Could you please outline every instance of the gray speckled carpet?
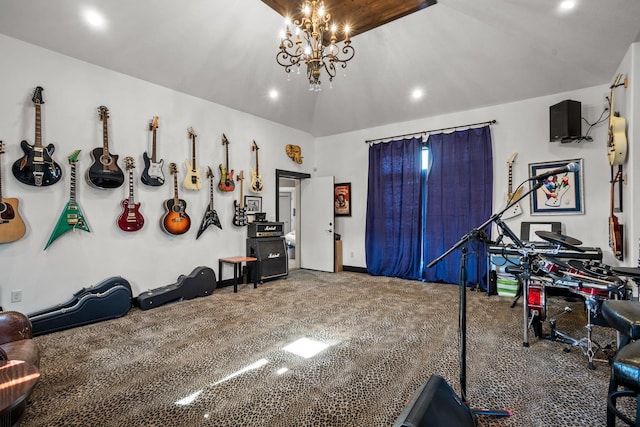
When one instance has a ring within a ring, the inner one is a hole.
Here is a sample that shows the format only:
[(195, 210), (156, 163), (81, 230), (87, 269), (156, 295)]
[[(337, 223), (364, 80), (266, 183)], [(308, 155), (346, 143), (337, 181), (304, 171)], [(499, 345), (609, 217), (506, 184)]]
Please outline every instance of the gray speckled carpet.
[[(425, 283), (346, 272), (334, 274), (296, 270), (285, 280), (266, 282), (257, 289), (244, 284), (235, 295), (230, 287), (216, 290), (211, 296), (169, 304), (145, 312), (135, 308), (121, 318), (35, 338), (42, 349), (41, 376), (22, 426), (391, 426), (417, 389), (434, 373), (443, 376), (459, 395), (458, 314), (459, 286)], [(523, 347), (522, 304), (510, 309), (511, 298), (488, 296), (481, 292), (467, 291), (467, 397), (473, 407), (512, 410), (513, 417), (505, 419), (478, 418), (479, 426), (604, 426), (609, 365), (599, 363), (596, 370), (587, 369), (587, 358), (578, 347), (566, 352), (562, 343), (536, 339), (530, 332), (530, 348)], [(548, 306), (550, 316), (570, 305), (574, 312), (558, 317), (558, 328), (580, 338), (586, 336), (586, 317), (581, 300), (567, 301), (562, 297), (551, 297)], [(311, 358), (304, 358), (282, 348), (303, 337), (329, 346)], [(612, 330), (595, 326), (594, 339), (602, 344), (616, 338)]]

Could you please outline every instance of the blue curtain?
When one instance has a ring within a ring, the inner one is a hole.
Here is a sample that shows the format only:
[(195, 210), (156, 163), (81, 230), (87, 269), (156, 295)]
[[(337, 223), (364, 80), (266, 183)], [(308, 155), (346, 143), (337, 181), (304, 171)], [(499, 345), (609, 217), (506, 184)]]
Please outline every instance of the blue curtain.
[(420, 239), (422, 207), (421, 162), (422, 138), (413, 138), (372, 145), (369, 150), (368, 190), (365, 244), (367, 269), (370, 274), (419, 280), (421, 267), (421, 246)]
[[(431, 158), (426, 185), (426, 200), (423, 236), (424, 269), (422, 279), (429, 281), (438, 281), (450, 283), (459, 283), (460, 271), (461, 249), (454, 251), (432, 268), (426, 268), (427, 264), (437, 258), (458, 242), (466, 234), (490, 218), (492, 211), (493, 174), (492, 146), (489, 126), (443, 134), (430, 135), (427, 141)], [(484, 244), (469, 242), (467, 254), (467, 283), (478, 284), (486, 288), (487, 259)]]

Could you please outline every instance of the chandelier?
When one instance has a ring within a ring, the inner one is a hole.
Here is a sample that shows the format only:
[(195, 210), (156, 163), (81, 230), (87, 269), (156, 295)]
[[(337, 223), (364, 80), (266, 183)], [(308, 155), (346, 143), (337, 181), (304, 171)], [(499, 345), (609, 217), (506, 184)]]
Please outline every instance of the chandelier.
[[(284, 67), (288, 77), (293, 66), (300, 67), (301, 63), (305, 63), (307, 67), (307, 75), (310, 85), (308, 90), (317, 92), (321, 90), (321, 84), (320, 77), (322, 69), (326, 71), (331, 83), (336, 74), (336, 63), (345, 69), (348, 61), (354, 57), (355, 51), (349, 38), (349, 28), (346, 24), (343, 31), (345, 36), (344, 45), (340, 50), (336, 44), (337, 39), (336, 35), (337, 27), (334, 23), (330, 26), (331, 15), (326, 11), (323, 1), (312, 0), (303, 2), (303, 19), (292, 21), (295, 28), (295, 35), (291, 31), (289, 25), (291, 21), (287, 19), (286, 29), (281, 35), (280, 51), (276, 55), (277, 63)], [(328, 44), (323, 38), (331, 31)], [(291, 37), (295, 36), (295, 42)]]

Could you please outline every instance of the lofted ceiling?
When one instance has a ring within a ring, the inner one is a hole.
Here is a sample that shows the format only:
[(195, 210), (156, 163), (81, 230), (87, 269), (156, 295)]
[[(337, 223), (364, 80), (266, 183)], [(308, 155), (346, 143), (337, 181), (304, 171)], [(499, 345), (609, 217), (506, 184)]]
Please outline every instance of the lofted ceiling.
[[(331, 89), (327, 78), (322, 79), (322, 92), (309, 92), (305, 72), (288, 77), (275, 60), (283, 17), (271, 7), (280, 0), (180, 0), (90, 0), (0, 0), (0, 33), (98, 65), (311, 133), (317, 137), (519, 100), (609, 83), (631, 43), (639, 40), (640, 0), (576, 0), (577, 6), (569, 12), (559, 9), (560, 0), (443, 0), (372, 29), (351, 37), (356, 53), (343, 75), (339, 71)], [(105, 15), (105, 28), (96, 31), (85, 24), (81, 14), (89, 7)], [(338, 20), (330, 4), (353, 5), (356, 0), (324, 0), (330, 13)], [(424, 91), (424, 97), (415, 101), (410, 95), (415, 88)], [(366, 1), (372, 8), (387, 1)], [(275, 100), (268, 95), (273, 89), (279, 94)], [(361, 10), (354, 10), (354, 23)]]

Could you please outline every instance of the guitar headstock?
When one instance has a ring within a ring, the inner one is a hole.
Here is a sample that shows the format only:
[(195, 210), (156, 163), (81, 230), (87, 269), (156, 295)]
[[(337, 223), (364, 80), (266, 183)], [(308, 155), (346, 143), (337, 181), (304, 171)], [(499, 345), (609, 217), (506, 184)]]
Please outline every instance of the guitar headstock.
[(236, 177), (237, 181), (243, 181), (244, 179), (244, 172), (242, 169), (239, 174)]
[(258, 151), (259, 149), (259, 148), (256, 143), (255, 140), (253, 140), (252, 151)]
[(229, 143), (229, 142), (225, 134), (223, 133), (222, 139), (222, 143), (223, 147), (224, 145), (228, 145)]
[(208, 179), (212, 179), (214, 176), (213, 172), (212, 171), (211, 167), (208, 166), (207, 168), (207, 172), (206, 176)]
[(126, 170), (131, 170), (135, 168), (135, 163), (133, 157), (129, 156), (128, 156), (123, 160), (125, 160), (125, 164)]
[(188, 130), (189, 137), (193, 139), (194, 141), (197, 136), (195, 132), (191, 126), (190, 127), (189, 125)]
[(33, 97), (32, 98), (32, 102), (37, 105), (44, 104), (43, 98), (42, 95), (43, 89), (41, 86), (37, 86), (34, 91)]
[(152, 131), (153, 131), (159, 127), (158, 124), (158, 120), (159, 120), (158, 116), (154, 116), (152, 121), (149, 126), (149, 130)]
[(178, 171), (177, 172), (177, 167), (176, 163), (170, 163), (169, 167), (169, 171), (171, 175), (177, 175)]
[(517, 152), (516, 152), (511, 155), (511, 157), (507, 160), (508, 165), (512, 165), (516, 158), (518, 154)]
[(69, 164), (73, 165), (74, 164), (78, 162), (78, 158), (81, 151), (82, 150), (74, 150), (68, 158)]
[(102, 106), (98, 107), (99, 116), (101, 121), (105, 121), (107, 120), (109, 116), (109, 112), (107, 107), (105, 106)]

